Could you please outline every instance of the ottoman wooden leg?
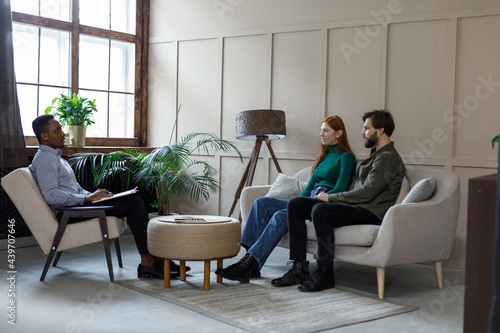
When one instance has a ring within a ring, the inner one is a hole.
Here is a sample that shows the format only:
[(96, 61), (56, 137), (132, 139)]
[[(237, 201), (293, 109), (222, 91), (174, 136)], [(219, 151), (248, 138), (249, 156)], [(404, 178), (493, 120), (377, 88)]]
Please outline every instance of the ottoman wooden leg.
[[(223, 261), (222, 259), (218, 259), (217, 262), (217, 269), (222, 269), (223, 267)], [(222, 283), (222, 277), (221, 277), (217, 275), (217, 283)]]
[(210, 289), (210, 260), (206, 260), (204, 266), (204, 288), (202, 288), (206, 291), (209, 291)]
[(170, 260), (168, 259), (164, 259), (164, 287), (166, 288), (170, 288)]
[(185, 260), (180, 260), (180, 280), (182, 281), (186, 281), (186, 265)]

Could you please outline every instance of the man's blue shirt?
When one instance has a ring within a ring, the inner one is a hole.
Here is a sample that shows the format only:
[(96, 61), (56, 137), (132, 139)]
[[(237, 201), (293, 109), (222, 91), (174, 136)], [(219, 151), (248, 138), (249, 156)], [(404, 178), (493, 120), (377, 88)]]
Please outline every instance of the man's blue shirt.
[(85, 197), (91, 194), (80, 186), (71, 167), (68, 162), (61, 157), (62, 151), (45, 145), (39, 145), (39, 149), (35, 155), (32, 164), (28, 167), (36, 179), (41, 193), (45, 200), (51, 207), (53, 211), (57, 214), (61, 207), (69, 206), (82, 205)]

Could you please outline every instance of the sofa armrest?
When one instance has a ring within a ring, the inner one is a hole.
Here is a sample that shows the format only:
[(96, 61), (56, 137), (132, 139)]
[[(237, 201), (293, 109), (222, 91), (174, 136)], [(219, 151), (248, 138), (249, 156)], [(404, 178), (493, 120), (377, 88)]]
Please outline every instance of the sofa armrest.
[(373, 252), (373, 259), (378, 262), (378, 267), (384, 267), (402, 264), (418, 263), (445, 259), (449, 257), (453, 243), (458, 219), (458, 206), (453, 204), (452, 200), (446, 200), (442, 203), (431, 200), (422, 202), (409, 204), (402, 204), (391, 207), (385, 216), (377, 237), (369, 252)]
[(255, 200), (259, 197), (265, 196), (271, 187), (271, 185), (257, 185), (253, 186), (244, 187), (241, 193), (240, 200), (240, 209), (242, 220), (242, 229), (244, 226), (252, 206)]

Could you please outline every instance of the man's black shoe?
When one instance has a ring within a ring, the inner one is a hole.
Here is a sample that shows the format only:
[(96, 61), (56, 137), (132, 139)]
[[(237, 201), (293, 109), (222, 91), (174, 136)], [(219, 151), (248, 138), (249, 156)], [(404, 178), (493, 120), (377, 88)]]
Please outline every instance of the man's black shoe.
[[(172, 260), (170, 262), (170, 269), (171, 275), (175, 273), (180, 273), (180, 266), (177, 264)], [(164, 269), (164, 259), (157, 259), (156, 262), (161, 268), (162, 272)], [(192, 269), (188, 266), (186, 266), (186, 272), (190, 271)]]
[[(180, 266), (173, 261), (171, 261), (170, 264), (170, 271), (173, 272), (180, 272)], [(186, 268), (186, 272), (190, 271), (192, 269), (188, 266), (184, 267)]]
[(291, 269), (280, 278), (274, 279), (271, 282), (273, 286), (279, 287), (283, 287), (295, 285), (299, 284), (309, 279), (310, 276), (308, 266), (309, 262), (304, 260), (302, 261), (294, 261)]
[(333, 268), (326, 269), (321, 267), (318, 267), (314, 275), (308, 280), (302, 283), (298, 287), (298, 289), (303, 292), (314, 292), (321, 291), (327, 289), (334, 288), (335, 284), (335, 281)]
[[(221, 277), (229, 280), (233, 280), (238, 281), (242, 283), (248, 283), (252, 275), (252, 272), (257, 265), (256, 259), (252, 257), (248, 252), (242, 259), (235, 264), (231, 265), (224, 269), (219, 269), (214, 272)], [(260, 270), (258, 273), (260, 277)]]
[[(164, 272), (163, 270), (157, 262), (154, 263), (154, 264), (147, 266), (140, 264), (139, 265), (137, 270), (138, 272), (138, 278), (147, 278), (164, 279)], [(171, 278), (179, 277), (181, 275), (177, 272), (171, 272)]]

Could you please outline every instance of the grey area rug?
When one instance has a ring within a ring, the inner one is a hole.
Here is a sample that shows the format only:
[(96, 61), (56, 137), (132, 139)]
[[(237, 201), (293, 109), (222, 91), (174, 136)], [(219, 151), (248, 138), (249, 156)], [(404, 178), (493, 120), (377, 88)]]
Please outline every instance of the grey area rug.
[(299, 292), (296, 286), (281, 288), (272, 287), (270, 278), (253, 279), (247, 284), (224, 280), (222, 284), (216, 283), (216, 275), (212, 271), (211, 278), (210, 291), (203, 291), (203, 273), (188, 275), (186, 281), (171, 280), (171, 288), (164, 288), (162, 280), (140, 279), (116, 281), (119, 285), (136, 291), (186, 308), (206, 316), (249, 332), (313, 332), (350, 325), (382, 318), (415, 310), (418, 308), (394, 304), (371, 297), (364, 296), (354, 291), (343, 288), (336, 288), (314, 293), (307, 293)]

